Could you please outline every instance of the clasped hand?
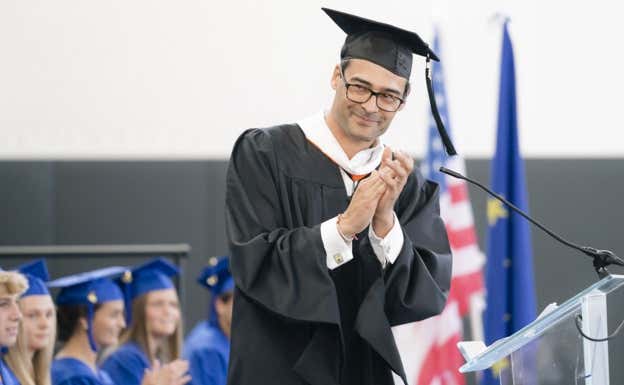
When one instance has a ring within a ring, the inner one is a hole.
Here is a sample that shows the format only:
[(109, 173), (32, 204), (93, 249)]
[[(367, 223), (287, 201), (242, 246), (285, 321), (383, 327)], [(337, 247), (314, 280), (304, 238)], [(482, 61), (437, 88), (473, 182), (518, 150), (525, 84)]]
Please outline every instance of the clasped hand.
[(151, 368), (145, 370), (141, 385), (183, 385), (189, 382), (192, 378), (187, 374), (189, 367), (188, 361), (180, 359), (177, 359), (173, 361), (163, 365), (157, 360), (156, 360)]
[(362, 231), (368, 226), (372, 224), (374, 233), (383, 239), (392, 228), (394, 220), (393, 208), (406, 183), (407, 179), (413, 168), (413, 159), (408, 155), (400, 151), (394, 152), (394, 158), (391, 148), (385, 147), (380, 167), (360, 182), (346, 211), (342, 214), (338, 229), (349, 238)]

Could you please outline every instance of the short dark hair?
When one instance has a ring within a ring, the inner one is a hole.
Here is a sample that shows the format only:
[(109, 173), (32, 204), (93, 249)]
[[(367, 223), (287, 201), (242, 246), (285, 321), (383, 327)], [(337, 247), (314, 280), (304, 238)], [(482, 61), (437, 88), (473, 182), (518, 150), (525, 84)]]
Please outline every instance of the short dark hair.
[[(346, 70), (348, 66), (350, 61), (353, 58), (345, 58), (341, 60), (340, 65), (341, 71), (343, 75)], [(411, 86), (408, 78), (406, 84), (402, 97), (403, 95), (404, 99), (409, 93)]]
[(226, 303), (233, 299), (233, 291), (226, 291), (226, 292), (219, 294), (218, 297), (221, 301)]
[[(58, 334), (57, 336), (59, 341), (64, 343), (68, 341), (75, 332), (79, 322), (79, 319), (83, 317), (87, 318), (87, 309), (86, 305), (62, 305), (57, 308), (57, 330)], [(94, 313), (99, 309), (100, 305), (96, 304), (94, 308)]]

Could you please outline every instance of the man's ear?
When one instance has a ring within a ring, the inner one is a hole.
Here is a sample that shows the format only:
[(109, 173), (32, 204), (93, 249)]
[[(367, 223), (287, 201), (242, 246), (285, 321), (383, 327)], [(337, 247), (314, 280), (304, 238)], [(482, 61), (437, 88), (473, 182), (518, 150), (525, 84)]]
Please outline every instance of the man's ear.
[(396, 111), (399, 111), (403, 109), (407, 102), (407, 99), (409, 95), (411, 92), (411, 85), (408, 81), (408, 83), (406, 83), (405, 90), (403, 97), (404, 102), (400, 105), (398, 110)]
[(340, 83), (340, 66), (337, 64), (334, 69), (332, 74), (331, 81), (330, 83), (333, 90), (336, 90), (338, 87)]
[(411, 92), (411, 85), (408, 80), (408, 82), (406, 84), (404, 93), (403, 98), (405, 100), (407, 99)]
[(84, 317), (80, 317), (79, 320), (79, 324), (82, 329), (86, 331), (88, 330), (88, 323), (86, 318)]

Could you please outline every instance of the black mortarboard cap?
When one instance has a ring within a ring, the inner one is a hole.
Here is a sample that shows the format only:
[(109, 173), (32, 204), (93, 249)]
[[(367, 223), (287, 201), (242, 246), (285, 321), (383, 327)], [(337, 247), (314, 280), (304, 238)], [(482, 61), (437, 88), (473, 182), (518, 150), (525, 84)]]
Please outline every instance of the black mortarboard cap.
[(399, 76), (409, 79), (412, 62), (412, 54), (420, 55), (438, 61), (438, 57), (417, 34), (394, 26), (327, 8), (321, 8), (347, 35), (346, 39), (341, 51), (341, 59), (351, 58), (368, 60), (385, 68)]
[(341, 50), (341, 59), (363, 59), (374, 63), (405, 79), (409, 79), (412, 65), (412, 54), (416, 54), (427, 58), (426, 79), (431, 109), (443, 143), (449, 155), (456, 155), (456, 151), (445, 129), (438, 112), (431, 82), (429, 64), (431, 60), (439, 61), (438, 57), (420, 37), (415, 33), (387, 24), (346, 13), (326, 8), (321, 8), (347, 35), (346, 39)]

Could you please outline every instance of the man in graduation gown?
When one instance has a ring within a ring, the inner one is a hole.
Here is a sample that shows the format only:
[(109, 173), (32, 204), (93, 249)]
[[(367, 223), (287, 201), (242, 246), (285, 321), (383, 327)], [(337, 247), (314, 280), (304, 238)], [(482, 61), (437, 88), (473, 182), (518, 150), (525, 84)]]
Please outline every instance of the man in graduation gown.
[(323, 9), (348, 35), (341, 52), (341, 62), (334, 70), (330, 85), (336, 92), (331, 108), (297, 123), (246, 131), (238, 139), (233, 150), (227, 177), (226, 219), (235, 289), (228, 383), (232, 385), (262, 384), (363, 385), (393, 384), (392, 371), (407, 381), (392, 334), (391, 326), (417, 321), (438, 314), (444, 306), (450, 283), (451, 255), (444, 225), (439, 215), (438, 187), (421, 176), (410, 157), (383, 145), (380, 138), (403, 105), (409, 90), (408, 82), (413, 52), (437, 59), (417, 35), (392, 26), (331, 10)]

